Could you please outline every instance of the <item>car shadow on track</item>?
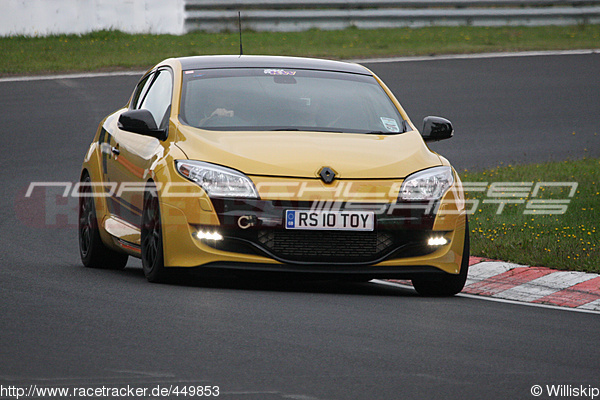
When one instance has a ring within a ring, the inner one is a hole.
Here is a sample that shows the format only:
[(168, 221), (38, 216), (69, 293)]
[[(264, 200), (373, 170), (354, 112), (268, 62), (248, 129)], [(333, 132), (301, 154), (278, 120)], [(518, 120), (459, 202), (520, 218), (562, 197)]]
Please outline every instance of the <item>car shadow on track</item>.
[[(286, 273), (276, 273), (245, 271), (229, 271), (225, 270), (211, 271), (201, 271), (194, 269), (173, 270), (172, 278), (163, 283), (167, 285), (217, 289), (263, 291), (338, 294), (347, 294), (381, 296), (418, 297), (417, 293), (411, 288), (394, 285), (387, 285), (377, 280), (367, 282), (354, 279), (334, 278), (325, 279), (321, 277)], [(112, 271), (117, 275), (126, 275), (132, 277), (138, 277), (145, 280), (143, 270), (137, 266), (129, 266), (121, 271)]]

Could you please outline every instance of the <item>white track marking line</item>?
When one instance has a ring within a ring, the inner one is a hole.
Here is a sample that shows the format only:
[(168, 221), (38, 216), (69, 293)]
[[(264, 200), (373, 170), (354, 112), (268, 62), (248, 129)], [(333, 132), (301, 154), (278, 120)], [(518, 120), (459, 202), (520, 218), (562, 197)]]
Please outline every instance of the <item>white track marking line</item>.
[(79, 73), (67, 74), (51, 75), (29, 76), (20, 76), (0, 78), (0, 83), (7, 82), (22, 82), (41, 81), (50, 80), (73, 79), (104, 77), (131, 76), (137, 76), (141, 77), (145, 71), (116, 71), (114, 72), (101, 72)]
[[(458, 54), (450, 55), (424, 56), (399, 57), (343, 60), (349, 62), (353, 62), (363, 64), (398, 62), (410, 62), (427, 61), (450, 60), (477, 59), (522, 57), (543, 56), (558, 56), (600, 54), (600, 49), (583, 49), (581, 50), (542, 51), (505, 52), (493, 53)], [(7, 82), (21, 82), (38, 81), (60, 79), (72, 79), (102, 77), (125, 76), (141, 75), (146, 71), (117, 71), (113, 72), (98, 72), (52, 75), (30, 76), (20, 76), (0, 78), (0, 83)]]
[[(586, 304), (587, 308), (582, 308), (585, 306), (581, 306), (577, 308), (564, 307), (537, 303), (530, 303), (513, 300), (473, 295), (464, 293), (460, 293), (455, 296), (460, 297), (509, 304), (533, 307), (582, 313), (595, 314), (600, 315), (600, 300), (599, 300)], [(373, 283), (397, 287), (405, 289), (413, 289), (412, 286), (406, 285), (376, 279), (371, 281)]]
[(520, 57), (549, 56), (579, 55), (600, 54), (600, 49), (581, 49), (581, 50), (539, 51), (508, 52), (490, 53), (456, 54), (425, 56), (396, 57), (384, 58), (358, 59), (346, 60), (349, 62), (364, 64), (398, 62), (412, 62), (427, 61), (450, 60), (481, 59), (503, 58)]
[(518, 305), (550, 309), (566, 311), (585, 313), (594, 314), (600, 315), (600, 310), (578, 308), (564, 307), (545, 304), (535, 303), (530, 303), (519, 301), (514, 300), (497, 298), (493, 297), (487, 297), (475, 295), (459, 293), (459, 294), (455, 296), (495, 302)]

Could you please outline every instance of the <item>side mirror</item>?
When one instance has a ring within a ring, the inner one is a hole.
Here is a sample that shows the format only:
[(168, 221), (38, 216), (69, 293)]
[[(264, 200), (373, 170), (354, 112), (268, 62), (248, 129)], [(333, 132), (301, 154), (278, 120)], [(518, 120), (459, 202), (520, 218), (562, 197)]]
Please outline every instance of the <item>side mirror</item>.
[(454, 131), (452, 124), (449, 120), (439, 117), (432, 116), (424, 117), (423, 124), (422, 136), (425, 141), (437, 141), (452, 138)]
[(121, 114), (118, 121), (118, 127), (123, 130), (139, 134), (156, 138), (160, 140), (165, 140), (167, 137), (167, 129), (158, 129), (153, 116), (149, 110), (143, 109), (138, 109), (136, 110), (129, 110)]

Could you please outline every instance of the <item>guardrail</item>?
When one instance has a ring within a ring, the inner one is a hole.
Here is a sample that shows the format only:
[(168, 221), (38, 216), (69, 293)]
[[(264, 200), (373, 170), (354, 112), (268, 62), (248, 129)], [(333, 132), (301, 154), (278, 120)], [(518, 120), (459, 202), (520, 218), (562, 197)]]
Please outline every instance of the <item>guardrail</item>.
[(238, 26), (238, 11), (242, 12), (242, 28), (258, 31), (299, 31), (315, 28), (327, 30), (341, 29), (353, 26), (366, 29), (375, 28), (471, 25), (476, 26), (499, 26), (510, 25), (517, 26), (595, 24), (600, 23), (600, 0), (439, 0), (435, 1), (415, 0), (310, 0), (306, 1), (292, 0), (264, 0), (260, 2), (249, 0), (185, 0), (185, 30), (222, 31), (226, 30), (235, 31)]

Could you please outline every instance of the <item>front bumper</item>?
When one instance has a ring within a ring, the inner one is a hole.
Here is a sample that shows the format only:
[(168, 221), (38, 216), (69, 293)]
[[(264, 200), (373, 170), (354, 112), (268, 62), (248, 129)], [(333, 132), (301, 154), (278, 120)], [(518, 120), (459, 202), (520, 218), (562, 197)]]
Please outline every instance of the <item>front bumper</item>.
[[(194, 199), (193, 213), (189, 208), (162, 201), (165, 266), (194, 267), (344, 275), (357, 275), (386, 278), (409, 278), (419, 274), (446, 273), (456, 274), (460, 271), (465, 233), (465, 214), (461, 188), (457, 185), (435, 204), (417, 204), (403, 205), (395, 203), (351, 203), (352, 210), (375, 211), (376, 225), (373, 232), (285, 230), (284, 217), (286, 209), (313, 209), (317, 207), (347, 207), (346, 203), (295, 200), (201, 199), (202, 207), (209, 216), (197, 217), (198, 199)], [(222, 235), (222, 240), (199, 239), (196, 234), (201, 231), (214, 231)], [(444, 237), (448, 244), (430, 247), (427, 243), (431, 236)], [(211, 207), (210, 214), (207, 209), (209, 202)]]
[[(252, 200), (212, 199), (220, 224), (218, 233), (223, 236), (223, 240), (202, 240), (205, 244), (215, 249), (235, 253), (250, 254), (267, 257), (286, 264), (307, 265), (331, 264), (342, 265), (373, 265), (389, 259), (424, 256), (435, 251), (434, 247), (427, 245), (427, 240), (431, 235), (435, 216), (426, 212), (430, 205), (422, 204), (418, 207), (389, 209), (385, 204), (351, 204), (352, 210), (373, 211), (377, 217), (374, 231), (302, 230), (285, 230), (285, 213), (287, 209), (314, 211), (318, 206), (320, 211), (344, 211), (346, 204), (318, 203), (303, 201), (276, 201)], [(449, 232), (435, 232), (439, 236), (444, 236)], [(197, 230), (203, 230), (208, 228), (200, 226)]]

